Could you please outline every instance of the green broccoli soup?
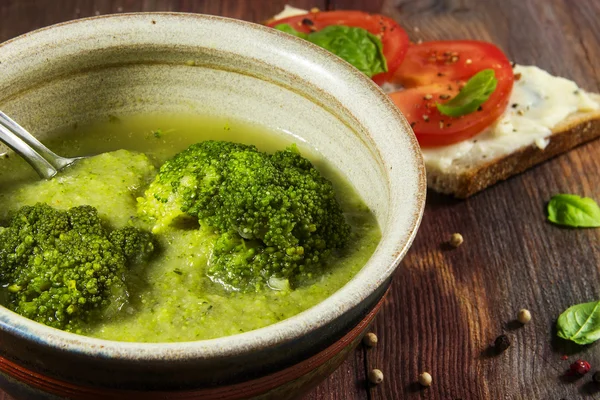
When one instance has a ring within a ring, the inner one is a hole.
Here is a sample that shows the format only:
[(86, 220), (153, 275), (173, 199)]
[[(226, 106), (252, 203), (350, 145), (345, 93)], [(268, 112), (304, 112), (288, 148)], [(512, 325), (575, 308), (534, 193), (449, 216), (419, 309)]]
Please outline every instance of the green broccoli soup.
[(316, 304), (340, 289), (361, 269), (376, 248), (381, 236), (375, 217), (347, 182), (307, 148), (262, 127), (222, 119), (193, 116), (141, 116), (115, 117), (86, 126), (75, 126), (55, 134), (47, 144), (57, 153), (69, 156), (97, 154), (79, 161), (48, 181), (40, 180), (25, 162), (13, 154), (0, 160), (0, 302), (9, 309), (34, 320), (59, 329), (108, 340), (148, 342), (190, 341), (231, 335), (267, 326), (292, 316)]

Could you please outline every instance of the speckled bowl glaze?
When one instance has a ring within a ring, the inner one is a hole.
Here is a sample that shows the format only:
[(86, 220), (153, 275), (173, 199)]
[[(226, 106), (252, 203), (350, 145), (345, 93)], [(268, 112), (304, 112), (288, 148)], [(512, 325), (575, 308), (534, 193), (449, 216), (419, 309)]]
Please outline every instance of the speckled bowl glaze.
[(241, 21), (202, 15), (162, 13), (114, 15), (75, 21), (35, 31), (0, 45), (0, 108), (42, 139), (50, 132), (73, 123), (84, 123), (113, 114), (177, 112), (222, 116), (264, 125), (283, 135), (293, 135), (298, 142), (309, 145), (344, 174), (375, 213), (383, 233), (382, 241), (366, 265), (347, 285), (320, 304), (292, 318), (258, 330), (229, 337), (194, 342), (145, 344), (105, 341), (71, 334), (37, 324), (0, 307), (0, 385), (18, 397), (121, 398), (289, 398), (299, 394), (335, 368), (358, 341), (379, 307), (392, 275), (414, 238), (423, 212), (426, 190), (425, 173), (418, 145), (405, 119), (377, 86), (343, 61), (309, 43), (262, 26)]

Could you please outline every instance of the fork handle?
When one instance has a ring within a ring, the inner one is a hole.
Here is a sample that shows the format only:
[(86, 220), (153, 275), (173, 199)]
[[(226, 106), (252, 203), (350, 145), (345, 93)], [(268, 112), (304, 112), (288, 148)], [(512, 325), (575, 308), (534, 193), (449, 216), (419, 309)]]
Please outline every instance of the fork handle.
[(53, 152), (32, 135), (25, 129), (0, 110), (0, 125), (4, 125), (8, 129), (16, 136), (28, 145), (35, 152), (44, 159), (57, 170), (59, 170), (73, 162), (73, 159), (64, 158), (58, 155)]
[(57, 173), (57, 169), (53, 166), (43, 157), (24, 141), (11, 132), (8, 128), (1, 124), (0, 125), (0, 140), (22, 157), (35, 169), (39, 176), (45, 179), (49, 179)]

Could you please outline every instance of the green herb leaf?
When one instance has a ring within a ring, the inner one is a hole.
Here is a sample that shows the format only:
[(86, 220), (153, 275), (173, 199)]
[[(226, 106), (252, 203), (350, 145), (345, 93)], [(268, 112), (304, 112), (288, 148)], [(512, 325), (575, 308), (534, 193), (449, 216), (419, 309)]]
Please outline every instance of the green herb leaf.
[(495, 91), (497, 84), (497, 80), (493, 69), (485, 69), (472, 76), (459, 93), (447, 102), (443, 104), (437, 103), (437, 108), (442, 114), (453, 117), (458, 117), (469, 114), (476, 111), (490, 96)]
[(326, 27), (321, 30), (307, 34), (297, 31), (288, 24), (279, 24), (274, 28), (282, 31), (307, 40), (333, 53), (351, 64), (365, 74), (370, 77), (380, 73), (388, 71), (387, 64), (383, 51), (383, 46), (380, 39), (366, 30), (362, 28), (337, 25), (331, 25)]
[(307, 39), (308, 38), (308, 34), (301, 32), (295, 30), (291, 25), (287, 24), (279, 24), (275, 26), (274, 27), (274, 28), (283, 32), (299, 37), (303, 39)]
[(362, 28), (337, 25), (330, 25), (319, 31), (309, 34), (308, 39), (311, 42), (330, 51), (345, 60), (370, 77), (383, 72), (387, 72), (387, 63), (383, 51), (383, 46), (380, 39), (366, 30)]
[(552, 197), (547, 207), (548, 213), (548, 220), (556, 224), (574, 227), (600, 227), (600, 207), (593, 199), (570, 194), (559, 194)]
[(558, 336), (565, 339), (570, 340), (578, 344), (588, 344), (600, 339), (600, 301), (592, 302), (575, 305), (569, 308), (560, 315), (557, 322)]

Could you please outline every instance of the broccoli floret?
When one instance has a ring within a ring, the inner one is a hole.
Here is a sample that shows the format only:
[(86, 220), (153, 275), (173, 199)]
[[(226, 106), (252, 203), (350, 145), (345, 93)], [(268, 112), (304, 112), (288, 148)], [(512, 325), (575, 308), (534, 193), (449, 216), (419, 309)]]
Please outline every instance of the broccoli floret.
[[(87, 323), (93, 320), (93, 315), (104, 313), (111, 308), (116, 309), (125, 301), (127, 294), (124, 278), (129, 259), (137, 257), (137, 249), (146, 257), (151, 248), (141, 244), (148, 236), (131, 232), (126, 228), (115, 232), (114, 238), (125, 241), (114, 244), (103, 226), (96, 209), (90, 206), (81, 206), (62, 211), (40, 203), (33, 206), (24, 206), (15, 213), (9, 225), (0, 230), (0, 282), (7, 290), (6, 306), (17, 313), (41, 323), (64, 330), (78, 332)], [(126, 240), (130, 235), (136, 239), (132, 243)], [(118, 306), (110, 303), (121, 302)]]
[(221, 141), (207, 141), (193, 145), (165, 163), (139, 203), (139, 213), (154, 223), (154, 231), (160, 231), (182, 217), (194, 216), (205, 229), (211, 229), (217, 233), (207, 275), (232, 290), (260, 290), (268, 284), (270, 278), (293, 279), (301, 274), (317, 270), (333, 250), (344, 246), (349, 236), (350, 228), (336, 199), (332, 184), (319, 173), (309, 161), (300, 155), (295, 146), (272, 154), (260, 152), (253, 146)]
[(149, 232), (134, 227), (129, 226), (112, 231), (109, 236), (109, 240), (120, 249), (122, 253), (125, 257), (128, 263), (133, 264), (140, 264), (149, 261), (155, 250), (157, 245), (154, 235)]

